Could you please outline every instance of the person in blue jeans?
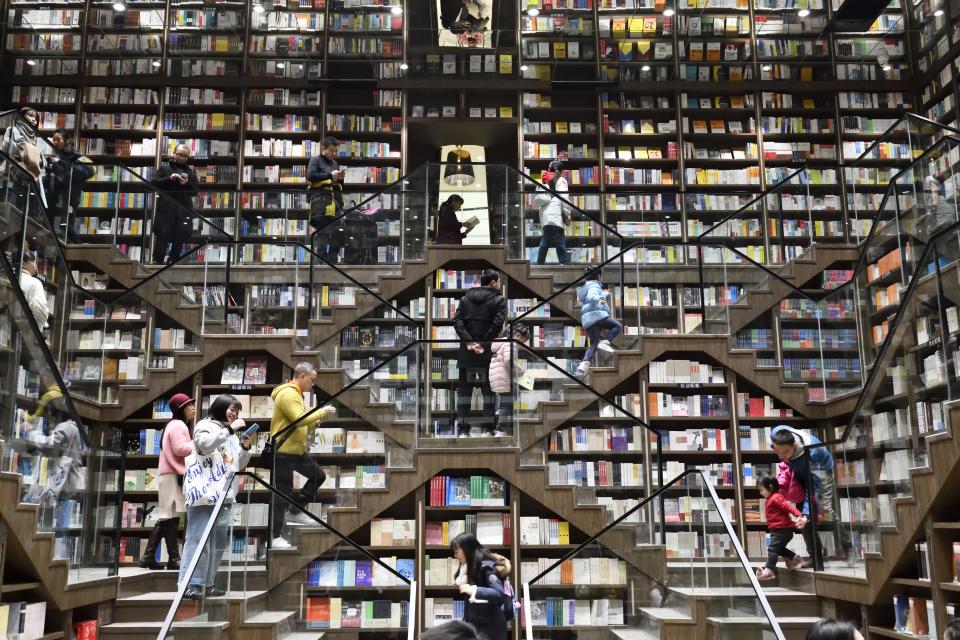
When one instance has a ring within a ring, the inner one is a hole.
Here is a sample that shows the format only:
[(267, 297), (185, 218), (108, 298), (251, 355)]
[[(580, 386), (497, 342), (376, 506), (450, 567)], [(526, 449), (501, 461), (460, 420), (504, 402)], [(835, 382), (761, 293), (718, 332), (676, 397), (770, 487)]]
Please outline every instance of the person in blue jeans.
[[(833, 457), (827, 446), (817, 446), (822, 442), (810, 433), (780, 424), (771, 430), (771, 447), (782, 461), (788, 464), (798, 482), (804, 487), (805, 495), (803, 502), (797, 505), (803, 516), (809, 517), (808, 523), (802, 530), (805, 543), (812, 556), (804, 560), (800, 567), (823, 570), (822, 543), (815, 536), (814, 526), (821, 521), (834, 525), (838, 540), (840, 557), (849, 560), (852, 546), (850, 530), (840, 522), (835, 509), (836, 483)], [(816, 506), (818, 518), (809, 518), (812, 508)]]
[(552, 161), (541, 177), (543, 184), (549, 187), (551, 191), (542, 191), (536, 195), (535, 201), (539, 209), (541, 233), (542, 235), (536, 262), (539, 266), (545, 263), (547, 254), (551, 247), (555, 249), (558, 262), (562, 264), (570, 264), (570, 255), (565, 245), (565, 235), (566, 217), (571, 214), (565, 212), (569, 206), (560, 197), (568, 192), (567, 180), (562, 176), (562, 165), (560, 161)]
[(623, 328), (621, 323), (611, 317), (608, 299), (609, 292), (601, 282), (601, 270), (593, 267), (587, 267), (584, 272), (584, 281), (577, 290), (577, 298), (581, 308), (581, 324), (587, 334), (589, 345), (583, 360), (576, 371), (576, 375), (581, 378), (587, 375), (591, 360), (598, 349), (610, 353), (614, 351), (611, 341), (621, 334)]

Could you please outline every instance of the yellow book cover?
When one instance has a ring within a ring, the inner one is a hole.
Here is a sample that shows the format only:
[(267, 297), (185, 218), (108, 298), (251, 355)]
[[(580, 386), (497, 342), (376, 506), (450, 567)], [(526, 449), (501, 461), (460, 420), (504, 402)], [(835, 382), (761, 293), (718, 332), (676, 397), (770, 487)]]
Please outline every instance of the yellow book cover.
[(647, 148), (647, 154), (650, 159), (662, 159), (662, 150), (659, 148)]
[(622, 38), (626, 37), (626, 20), (622, 18), (613, 18), (611, 21), (611, 33), (614, 38), (622, 39)]
[(504, 106), (499, 108), (499, 114), (501, 118), (513, 118), (513, 111), (512, 107), (508, 106)]
[(221, 113), (212, 113), (211, 123), (214, 130), (222, 130), (224, 126), (225, 114)]
[(634, 159), (647, 159), (650, 157), (648, 149), (645, 147), (634, 147)]
[(449, 544), (449, 522), (445, 520), (442, 524), (442, 543), (445, 545)]
[(710, 133), (726, 133), (726, 126), (724, 120), (714, 119), (710, 121)]
[(561, 122), (559, 121), (554, 123), (555, 132), (558, 134), (567, 134), (569, 130), (567, 122)]
[(566, 42), (553, 42), (553, 57), (556, 59), (566, 59)]
[(703, 47), (704, 46), (702, 42), (692, 42), (689, 46), (689, 61), (702, 61), (704, 56)]
[(499, 57), (499, 73), (507, 75), (512, 74), (512, 54), (501, 54)]
[(812, 81), (812, 67), (805, 66), (800, 68), (800, 79), (805, 82)]
[(635, 38), (639, 37), (643, 34), (644, 24), (644, 18), (640, 17), (629, 17), (627, 20), (627, 31), (630, 37)]
[(564, 545), (570, 544), (569, 529), (569, 522), (560, 520), (558, 523), (559, 544)]
[(811, 109), (815, 108), (815, 103), (814, 99), (810, 98), (805, 98), (802, 100), (802, 104), (803, 108), (807, 108)]
[(648, 120), (641, 121), (640, 132), (642, 134), (652, 134), (656, 133), (653, 122)]
[(227, 37), (217, 36), (215, 40), (215, 50), (218, 52), (229, 52), (229, 41)]
[(622, 160), (628, 160), (632, 159), (630, 147), (628, 146), (617, 146), (617, 159)]
[(638, 57), (642, 59), (648, 58), (652, 43), (647, 40), (639, 40), (637, 43)]
[(745, 102), (743, 96), (731, 96), (731, 108), (740, 109), (745, 108)]

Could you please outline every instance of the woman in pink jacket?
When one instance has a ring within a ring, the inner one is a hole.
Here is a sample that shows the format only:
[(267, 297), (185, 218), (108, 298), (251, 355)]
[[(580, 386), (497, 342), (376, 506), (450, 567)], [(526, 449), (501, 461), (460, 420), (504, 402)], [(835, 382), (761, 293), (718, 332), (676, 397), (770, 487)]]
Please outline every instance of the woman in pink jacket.
[(193, 450), (193, 443), (188, 424), (192, 422), (196, 413), (195, 400), (182, 392), (170, 397), (169, 404), (174, 418), (165, 426), (161, 436), (161, 449), (158, 472), (159, 515), (139, 563), (139, 567), (157, 570), (164, 566), (157, 561), (156, 552), (162, 538), (166, 543), (168, 558), (166, 569), (171, 570), (178, 570), (180, 566), (180, 557), (178, 541), (178, 528), (180, 516), (185, 510), (184, 497), (182, 489), (183, 475), (185, 471), (185, 459)]
[[(498, 437), (503, 436), (512, 423), (513, 396), (514, 380), (524, 373), (519, 364), (514, 361), (518, 349), (505, 335), (491, 343), (492, 356), (488, 375), (491, 391), (495, 394), (494, 429), (494, 435)], [(513, 340), (525, 345), (529, 342), (529, 329), (523, 325), (513, 327)]]

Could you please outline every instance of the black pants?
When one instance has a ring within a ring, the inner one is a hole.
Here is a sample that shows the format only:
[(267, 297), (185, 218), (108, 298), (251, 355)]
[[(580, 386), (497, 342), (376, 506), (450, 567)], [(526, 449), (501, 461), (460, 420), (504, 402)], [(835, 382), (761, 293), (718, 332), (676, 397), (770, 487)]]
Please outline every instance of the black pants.
[[(305, 508), (315, 499), (319, 488), (325, 480), (325, 474), (319, 465), (307, 454), (299, 455), (278, 453), (275, 457), (275, 463), (273, 468), (274, 486), (280, 492), (288, 496), (298, 505)], [(285, 520), (288, 502), (277, 497), (274, 502), (272, 529), (272, 537), (276, 538), (280, 536)], [(307, 480), (302, 488), (295, 491), (293, 487), (293, 472), (305, 476)]]
[[(182, 254), (182, 249), (184, 242), (182, 238), (176, 237), (171, 237), (157, 233), (153, 250), (153, 264), (163, 264), (169, 260), (169, 262), (174, 262), (180, 258)], [(169, 254), (167, 253), (168, 246), (170, 247)]]
[(486, 367), (460, 366), (460, 378), (456, 391), (457, 429), (457, 436), (465, 436), (470, 434), (473, 418), (469, 417), (471, 412), (471, 400), (474, 388), (479, 388), (483, 399), (482, 417), (476, 419), (481, 432), (492, 434), (494, 429), (493, 408), (493, 394), (490, 388), (488, 375), (489, 363)]
[(789, 560), (793, 559), (796, 555), (793, 551), (787, 548), (787, 546), (793, 538), (795, 533), (795, 529), (770, 529), (770, 543), (767, 550), (767, 560), (765, 566), (772, 570), (776, 570), (778, 559), (781, 556)]
[(494, 404), (494, 431), (499, 430), (509, 435), (512, 431), (512, 425), (514, 398), (512, 393), (507, 392), (505, 393), (495, 393)]
[(310, 201), (311, 212), (310, 223), (317, 231), (315, 250), (320, 257), (332, 264), (336, 264), (340, 252), (344, 245), (344, 237), (343, 220), (337, 217), (342, 213), (343, 207), (342, 193), (338, 192), (317, 191), (311, 194)]

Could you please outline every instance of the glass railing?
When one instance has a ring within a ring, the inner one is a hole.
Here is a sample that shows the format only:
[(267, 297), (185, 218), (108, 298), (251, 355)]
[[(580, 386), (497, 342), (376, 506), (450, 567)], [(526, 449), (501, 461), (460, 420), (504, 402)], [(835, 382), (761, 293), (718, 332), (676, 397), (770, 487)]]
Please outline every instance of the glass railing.
[(784, 637), (774, 611), (761, 589), (736, 531), (731, 500), (718, 497), (714, 480), (698, 470), (688, 470), (671, 480), (593, 536), (564, 554), (561, 550), (541, 551), (546, 557), (521, 562), (520, 573), (523, 595), (524, 637), (530, 640), (556, 628), (572, 631), (574, 637), (591, 637), (597, 627), (606, 628), (623, 637), (667, 637), (681, 633), (703, 614), (718, 637)]
[[(960, 262), (960, 228), (955, 219), (933, 232), (912, 255), (913, 277), (902, 287), (871, 366), (865, 385), (850, 420), (822, 433), (825, 444), (810, 446), (806, 464), (818, 479), (816, 497), (818, 503), (816, 527), (820, 530), (819, 547), (814, 555), (817, 565), (832, 573), (868, 576), (868, 560), (884, 552), (881, 542), (882, 527), (898, 525), (897, 498), (916, 496), (927, 476), (914, 477), (910, 470), (938, 464), (930, 454), (930, 437), (948, 430), (950, 402), (959, 398), (957, 362), (958, 310), (960, 291), (957, 267)], [(824, 459), (824, 446), (833, 456)]]
[[(327, 521), (340, 504), (311, 504), (307, 509), (275, 489), (265, 478), (243, 471), (231, 476), (219, 498), (210, 506), (193, 508), (195, 536), (188, 535), (176, 594), (157, 639), (180, 637), (216, 638), (234, 619), (231, 608), (238, 607), (240, 625), (269, 627), (278, 637), (282, 634), (336, 630), (374, 629), (385, 638), (413, 638), (416, 592), (413, 561), (398, 542), (389, 548), (368, 549), (333, 528)], [(296, 520), (297, 548), (286, 554), (273, 549), (268, 563), (264, 535), (271, 501), (284, 505), (289, 520)], [(268, 567), (270, 577), (278, 582), (268, 593), (263, 590)]]
[[(122, 440), (111, 430), (93, 431), (78, 415), (68, 382), (63, 379), (50, 346), (58, 336), (49, 326), (49, 316), (56, 316), (63, 299), (60, 287), (68, 275), (51, 257), (45, 246), (36, 244), (29, 228), (24, 235), (25, 224), (18, 210), (7, 210), (7, 221), (0, 258), (0, 369), (4, 371), (0, 404), (4, 418), (0, 462), (3, 472), (20, 474), (19, 502), (37, 507), (31, 530), (52, 533), (52, 557), (35, 557), (37, 573), (54, 576), (47, 565), (54, 559), (66, 560), (66, 583), (46, 585), (52, 589), (61, 589), (72, 583), (117, 575), (120, 522), (123, 499), (124, 458)], [(28, 177), (19, 181), (28, 202), (36, 196), (34, 183)]]

